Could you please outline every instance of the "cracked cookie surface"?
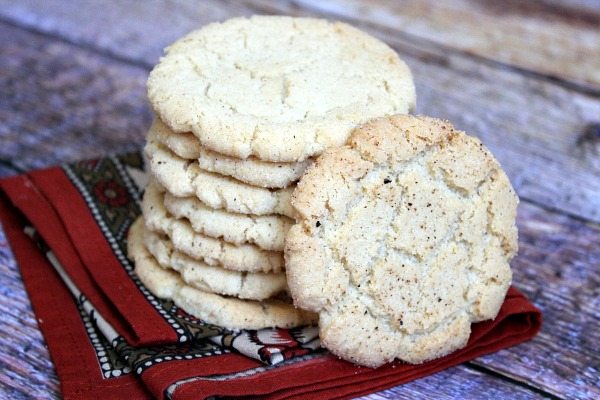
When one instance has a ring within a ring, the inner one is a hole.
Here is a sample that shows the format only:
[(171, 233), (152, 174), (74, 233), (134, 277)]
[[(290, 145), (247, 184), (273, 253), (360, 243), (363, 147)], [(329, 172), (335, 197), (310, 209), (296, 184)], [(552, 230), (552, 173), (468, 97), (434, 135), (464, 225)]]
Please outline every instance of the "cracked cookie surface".
[(292, 163), (262, 161), (254, 157), (241, 159), (221, 154), (207, 149), (201, 146), (197, 138), (190, 132), (183, 133), (173, 132), (156, 117), (148, 133), (149, 140), (160, 143), (182, 159), (197, 160), (200, 168), (207, 171), (231, 177), (250, 185), (266, 188), (284, 188), (296, 183), (313, 159), (308, 159), (304, 161)]
[(293, 195), (292, 202), (299, 216), (286, 238), (286, 271), (291, 294), (297, 306), (319, 313), (321, 343), (338, 356), (359, 364), (374, 367), (397, 358), (410, 363), (417, 363), (443, 356), (467, 344), (471, 323), (496, 317), (511, 281), (510, 261), (517, 251), (516, 210), (518, 199), (499, 164), (479, 140), (454, 129), (449, 122), (426, 117), (399, 115), (370, 121), (354, 131), (347, 146), (326, 151), (304, 175)]
[(130, 228), (127, 241), (128, 249), (128, 257), (135, 262), (135, 272), (148, 290), (158, 297), (172, 299), (176, 305), (192, 315), (208, 323), (232, 329), (260, 329), (270, 327), (290, 328), (315, 323), (317, 319), (316, 315), (296, 308), (290, 303), (274, 299), (269, 299), (261, 301), (245, 300), (216, 294), (197, 289), (186, 284), (175, 271), (161, 268), (156, 260), (146, 249), (143, 242), (143, 221), (140, 217)]
[(373, 117), (407, 112), (415, 107), (415, 90), (410, 70), (394, 51), (382, 42), (347, 24), (316, 19), (275, 16), (255, 16), (251, 18), (238, 18), (208, 25), (183, 37), (166, 49), (164, 56), (150, 74), (148, 81), (148, 96), (155, 113), (175, 132), (193, 132), (203, 146), (219, 153), (239, 158), (254, 156), (263, 161), (297, 162), (319, 154), (327, 148), (344, 144), (353, 127)]

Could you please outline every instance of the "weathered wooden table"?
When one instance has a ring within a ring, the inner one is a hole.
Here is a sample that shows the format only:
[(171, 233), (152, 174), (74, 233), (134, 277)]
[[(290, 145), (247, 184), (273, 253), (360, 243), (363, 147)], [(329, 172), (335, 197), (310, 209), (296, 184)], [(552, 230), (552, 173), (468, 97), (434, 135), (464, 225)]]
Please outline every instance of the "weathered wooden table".
[[(531, 342), (481, 358), (430, 377), (369, 396), (370, 399), (431, 397), (484, 398), (600, 398), (600, 3), (595, 0), (527, 2), (447, 1), (420, 0), (409, 4), (380, 1), (248, 1), (157, 2), (31, 0), (25, 1), (0, 0), (0, 175), (10, 175), (28, 169), (141, 148), (151, 115), (145, 99), (145, 80), (163, 47), (184, 33), (209, 22), (237, 15), (268, 14), (312, 15), (348, 21), (380, 37), (396, 49), (411, 67), (417, 84), (418, 112), (452, 120), (456, 126), (481, 137), (505, 167), (522, 200), (519, 211), (520, 253), (513, 263), (514, 284), (542, 309), (546, 320), (540, 335)], [(0, 398), (59, 398), (59, 385), (5, 237), (0, 232)]]

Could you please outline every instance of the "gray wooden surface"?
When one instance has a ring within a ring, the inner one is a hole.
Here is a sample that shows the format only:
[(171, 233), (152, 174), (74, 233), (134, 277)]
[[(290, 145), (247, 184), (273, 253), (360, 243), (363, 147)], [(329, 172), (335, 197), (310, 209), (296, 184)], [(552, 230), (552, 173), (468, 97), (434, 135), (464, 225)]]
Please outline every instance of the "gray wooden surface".
[[(417, 85), (418, 112), (451, 119), (458, 127), (478, 136), (489, 146), (505, 168), (522, 200), (519, 211), (520, 253), (513, 263), (514, 281), (543, 311), (546, 323), (538, 337), (531, 342), (487, 356), (421, 380), (369, 396), (373, 399), (429, 397), (504, 398), (600, 398), (600, 105), (600, 7), (596, 1), (538, 2), (528, 6), (509, 0), (501, 10), (492, 2), (450, 1), (436, 6), (437, 2), (422, 0), (403, 6), (383, 1), (238, 1), (170, 2), (82, 1), (76, 2), (30, 0), (17, 2), (0, 0), (0, 167), (0, 175), (10, 175), (22, 170), (140, 148), (151, 117), (145, 98), (145, 79), (166, 45), (184, 33), (209, 22), (233, 16), (270, 13), (319, 16), (348, 21), (387, 41), (412, 68)], [(5, 238), (0, 235), (0, 313), (0, 398), (52, 398), (58, 396), (58, 384)]]

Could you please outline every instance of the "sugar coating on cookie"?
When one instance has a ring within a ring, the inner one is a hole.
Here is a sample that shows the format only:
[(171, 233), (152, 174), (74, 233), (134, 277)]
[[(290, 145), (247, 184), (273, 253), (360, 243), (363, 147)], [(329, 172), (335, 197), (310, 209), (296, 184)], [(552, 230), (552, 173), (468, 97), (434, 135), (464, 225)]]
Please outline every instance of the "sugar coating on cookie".
[(290, 328), (315, 323), (317, 318), (315, 314), (296, 308), (290, 303), (275, 299), (269, 299), (261, 301), (246, 300), (210, 293), (190, 286), (183, 281), (178, 273), (172, 270), (161, 268), (154, 257), (148, 252), (143, 243), (143, 229), (144, 223), (142, 218), (138, 218), (130, 228), (127, 240), (128, 256), (135, 264), (135, 273), (150, 292), (158, 297), (173, 300), (176, 305), (188, 313), (208, 323), (232, 329), (260, 329), (270, 327)]
[(216, 152), (240, 158), (255, 156), (263, 161), (296, 162), (321, 153), (324, 149), (344, 144), (354, 126), (373, 117), (407, 112), (415, 107), (415, 90), (410, 70), (392, 49), (377, 39), (347, 24), (317, 19), (276, 16), (255, 16), (250, 18), (236, 18), (208, 25), (181, 38), (168, 48), (148, 78), (148, 96), (152, 107), (161, 120), (176, 132), (193, 132), (203, 146)]
[(172, 131), (156, 117), (148, 133), (148, 140), (157, 142), (165, 146), (180, 158), (197, 161), (200, 168), (207, 171), (231, 177), (248, 184), (255, 186), (267, 188), (285, 188), (295, 183), (313, 160), (309, 159), (300, 162), (285, 163), (281, 162), (266, 162), (253, 157), (241, 159), (221, 154), (207, 149), (201, 146), (197, 138), (191, 132), (181, 133)]
[(518, 199), (500, 165), (479, 140), (454, 129), (449, 122), (431, 118), (400, 115), (371, 121), (354, 131), (347, 146), (326, 151), (303, 176), (291, 200), (300, 218), (286, 236), (285, 258), (289, 289), (297, 306), (319, 313), (321, 343), (338, 356), (359, 364), (374, 367), (397, 358), (410, 363), (419, 363), (442, 356), (467, 345), (471, 323), (496, 317), (512, 278), (509, 262), (517, 251), (516, 211)]

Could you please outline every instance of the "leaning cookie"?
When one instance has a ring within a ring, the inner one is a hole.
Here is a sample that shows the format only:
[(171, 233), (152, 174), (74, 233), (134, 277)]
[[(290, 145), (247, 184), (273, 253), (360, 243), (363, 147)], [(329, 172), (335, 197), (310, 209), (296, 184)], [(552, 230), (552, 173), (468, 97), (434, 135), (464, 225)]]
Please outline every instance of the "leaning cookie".
[(517, 251), (516, 209), (518, 200), (504, 172), (489, 151), (476, 139), (454, 129), (449, 122), (426, 117), (394, 116), (374, 120), (356, 129), (347, 146), (326, 151), (308, 170), (299, 183), (291, 201), (300, 217), (286, 237), (285, 257), (289, 289), (296, 306), (319, 313), (321, 343), (335, 354), (353, 362), (372, 367), (397, 359), (412, 363), (419, 363), (445, 355), (466, 345), (472, 322), (495, 318), (511, 281), (510, 261)]
[(128, 236), (128, 257), (135, 262), (135, 271), (142, 283), (156, 296), (161, 298), (172, 299), (176, 305), (192, 315), (208, 323), (217, 325), (231, 329), (260, 329), (270, 327), (289, 328), (316, 323), (317, 315), (296, 308), (291, 304), (278, 300), (272, 299), (261, 301), (244, 300), (210, 293), (193, 288), (185, 284), (176, 272), (161, 268), (144, 246), (142, 237), (143, 221), (139, 218), (131, 227)]
[(232, 157), (203, 148), (197, 138), (191, 133), (180, 133), (172, 131), (156, 117), (148, 133), (148, 140), (157, 142), (168, 148), (175, 154), (183, 159), (197, 160), (200, 168), (207, 171), (231, 177), (250, 185), (266, 188), (284, 188), (296, 183), (313, 159), (293, 163), (264, 162), (254, 157), (243, 159)]

